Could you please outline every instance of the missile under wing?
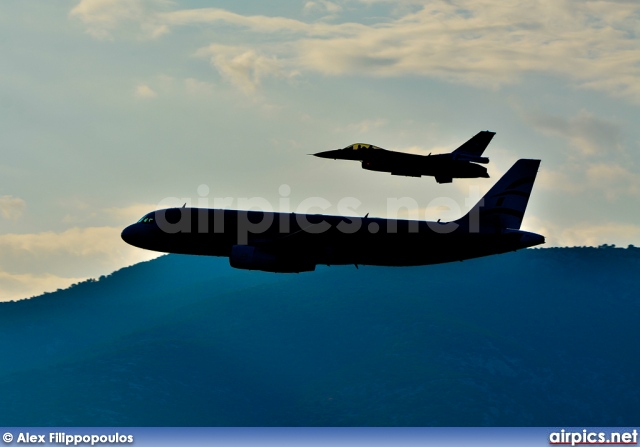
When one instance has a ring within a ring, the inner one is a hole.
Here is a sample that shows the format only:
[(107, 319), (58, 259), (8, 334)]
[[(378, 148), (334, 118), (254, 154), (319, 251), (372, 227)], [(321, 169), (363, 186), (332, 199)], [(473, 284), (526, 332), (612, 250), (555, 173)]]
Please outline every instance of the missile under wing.
[(342, 149), (320, 152), (312, 155), (322, 158), (350, 160), (360, 161), (363, 169), (374, 171), (388, 172), (394, 175), (410, 176), (414, 177), (433, 176), (438, 183), (450, 183), (455, 178), (489, 178), (486, 168), (479, 165), (489, 163), (489, 158), (481, 156), (496, 132), (481, 131), (451, 153), (431, 155), (410, 154), (387, 150), (374, 145), (358, 143), (350, 145)]

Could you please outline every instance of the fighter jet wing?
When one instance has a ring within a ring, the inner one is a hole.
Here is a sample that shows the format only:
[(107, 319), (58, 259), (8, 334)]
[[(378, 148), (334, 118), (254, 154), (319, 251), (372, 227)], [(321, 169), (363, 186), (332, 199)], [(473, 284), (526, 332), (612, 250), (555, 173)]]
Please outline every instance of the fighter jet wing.
[(494, 136), (496, 132), (485, 131), (481, 131), (463, 144), (458, 148), (451, 153), (459, 156), (463, 154), (468, 155), (475, 157), (480, 157)]

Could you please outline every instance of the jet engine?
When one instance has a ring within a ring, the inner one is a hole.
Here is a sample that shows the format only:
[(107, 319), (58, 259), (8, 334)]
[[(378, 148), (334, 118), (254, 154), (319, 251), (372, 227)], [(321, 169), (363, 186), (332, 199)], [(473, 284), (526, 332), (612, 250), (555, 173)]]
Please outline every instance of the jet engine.
[(315, 264), (305, 260), (276, 254), (258, 247), (247, 245), (233, 245), (231, 251), (229, 258), (229, 262), (232, 267), (240, 269), (255, 270), (278, 273), (297, 273), (315, 270)]

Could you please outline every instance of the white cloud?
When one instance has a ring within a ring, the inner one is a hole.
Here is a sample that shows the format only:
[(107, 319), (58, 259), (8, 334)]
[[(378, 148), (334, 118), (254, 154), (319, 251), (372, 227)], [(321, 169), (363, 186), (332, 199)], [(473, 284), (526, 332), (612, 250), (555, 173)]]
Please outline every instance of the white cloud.
[[(636, 2), (618, 2), (610, 0), (534, 0), (524, 3), (493, 0), (434, 0), (422, 5), (422, 9), (404, 8), (404, 14), (396, 19), (381, 17), (375, 24), (345, 23), (331, 24), (321, 19), (309, 23), (284, 17), (246, 16), (217, 8), (170, 10), (167, 1), (156, 4), (140, 0), (82, 0), (70, 14), (83, 21), (94, 36), (103, 38), (115, 32), (119, 25), (134, 22), (150, 37), (161, 35), (176, 27), (196, 24), (237, 26), (256, 33), (268, 33), (272, 56), (265, 56), (256, 48), (232, 55), (225, 53), (211, 63), (244, 91), (253, 91), (259, 82), (259, 75), (247, 67), (262, 66), (257, 70), (271, 72), (283, 65), (275, 59), (285, 60), (295, 70), (313, 71), (331, 75), (396, 76), (416, 75), (493, 88), (518, 81), (526, 74), (544, 73), (564, 77), (578, 87), (600, 90), (640, 103), (640, 46), (637, 39), (640, 7)], [(335, 14), (341, 9), (337, 3), (321, 0), (306, 2), (305, 10), (323, 9)], [(275, 36), (282, 42), (276, 51), (273, 45)], [(359, 2), (368, 8), (369, 2)], [(405, 6), (417, 4), (405, 1)]]
[(526, 5), (491, 1), (461, 0), (456, 2), (432, 1), (417, 13), (406, 15), (396, 21), (368, 26), (354, 26), (350, 35), (345, 35), (344, 24), (339, 32), (316, 39), (306, 39), (299, 42), (297, 58), (304, 68), (334, 75), (351, 74), (386, 76), (423, 75), (453, 81), (496, 88), (503, 84), (517, 82), (524, 74), (543, 72), (567, 77), (579, 86), (603, 90), (615, 95), (623, 95), (640, 101), (640, 87), (638, 82), (640, 55), (637, 40), (629, 38), (630, 24), (617, 20), (620, 15), (637, 16), (639, 7), (632, 4), (622, 5), (623, 13), (615, 15), (601, 15), (602, 6), (609, 2), (548, 1), (540, 0)]
[(216, 8), (204, 8), (200, 9), (182, 10), (169, 12), (161, 14), (162, 18), (167, 25), (172, 27), (177, 26), (185, 26), (197, 24), (207, 24), (211, 25), (220, 24), (229, 24), (246, 28), (254, 32), (267, 33), (274, 33), (278, 32), (287, 33), (301, 33), (309, 35), (326, 35), (333, 31), (344, 28), (340, 25), (331, 25), (324, 23), (308, 23), (283, 17), (273, 17), (257, 15), (247, 16)]
[(546, 246), (597, 246), (605, 244), (613, 244), (624, 247), (630, 244), (640, 246), (640, 226), (618, 222), (608, 222), (596, 224), (579, 224), (567, 227), (547, 221), (542, 220), (533, 216), (527, 216), (524, 221), (522, 229), (526, 231), (532, 231), (544, 235), (546, 239)]
[(21, 217), (24, 212), (26, 208), (26, 203), (23, 199), (15, 197), (9, 195), (0, 196), (0, 214), (4, 219), (13, 220), (17, 220)]
[(640, 226), (628, 224), (616, 223), (610, 223), (599, 225), (580, 225), (562, 230), (558, 238), (561, 246), (580, 246), (584, 245), (591, 246), (598, 246), (604, 244), (615, 244), (620, 246), (624, 246), (628, 245), (630, 240), (634, 245), (640, 245)]
[(569, 119), (538, 112), (522, 112), (525, 121), (544, 134), (561, 137), (569, 141), (572, 147), (576, 149), (581, 156), (592, 156), (597, 155), (610, 156), (612, 151), (619, 152), (623, 150), (623, 139), (621, 126), (615, 122), (594, 116), (591, 112), (583, 109), (577, 115)]
[(148, 77), (144, 82), (137, 84), (133, 91), (134, 97), (144, 100), (152, 99), (160, 97), (164, 98), (181, 96), (185, 95), (192, 98), (203, 98), (210, 97), (215, 91), (215, 85), (209, 82), (203, 81), (194, 77), (190, 77), (179, 79), (163, 74)]
[(377, 119), (370, 119), (364, 120), (354, 123), (348, 124), (345, 129), (339, 127), (338, 131), (343, 131), (360, 134), (364, 134), (373, 130), (378, 129), (384, 127), (388, 125), (388, 120), (383, 118), (379, 118)]
[(537, 0), (526, 4), (471, 0), (445, 1), (430, 1), (424, 8), (390, 23), (383, 23), (362, 29), (352, 36), (305, 40), (300, 43), (300, 59), (306, 67), (330, 74), (359, 73), (383, 76), (395, 76), (413, 74), (437, 77), (447, 80), (494, 87), (518, 81), (523, 74), (542, 72), (564, 76), (585, 87), (605, 89), (614, 94), (630, 94), (640, 101), (640, 88), (637, 82), (630, 82), (640, 74), (638, 44), (629, 34), (634, 28), (633, 21), (625, 21), (620, 18), (637, 16), (640, 9), (636, 4), (616, 4), (617, 14), (602, 14), (602, 10), (615, 5), (605, 1), (582, 2), (571, 0)]
[(82, 211), (80, 215), (70, 214), (64, 219), (72, 223), (86, 225), (91, 222), (111, 223), (115, 226), (74, 227), (62, 232), (50, 231), (32, 234), (0, 234), (0, 301), (14, 300), (29, 297), (56, 290), (87, 279), (109, 273), (120, 268), (157, 257), (162, 254), (129, 246), (119, 237), (124, 225), (134, 222), (151, 210), (158, 208), (157, 204), (134, 204), (126, 207), (102, 209), (94, 212), (87, 203), (74, 199), (69, 199), (62, 206)]
[(30, 297), (68, 287), (72, 284), (94, 277), (110, 273), (122, 267), (155, 258), (161, 254), (138, 249), (127, 245), (120, 238), (121, 227), (93, 227), (91, 228), (73, 228), (60, 233), (48, 232), (33, 234), (8, 234), (0, 235), (0, 301), (16, 300)]
[(70, 16), (83, 22), (86, 26), (86, 31), (97, 39), (112, 39), (115, 33), (151, 37), (157, 37), (168, 32), (169, 28), (159, 20), (159, 13), (169, 7), (172, 3), (166, 0), (82, 0), (70, 11)]
[(257, 87), (261, 84), (262, 79), (268, 76), (283, 77), (290, 77), (295, 76), (295, 72), (286, 72), (281, 63), (275, 56), (267, 56), (251, 48), (236, 46), (213, 44), (205, 48), (198, 50), (196, 54), (199, 56), (209, 57), (211, 65), (226, 79), (247, 94), (255, 92)]
[(124, 207), (113, 207), (104, 209), (100, 214), (102, 220), (108, 219), (110, 222), (117, 223), (133, 223), (146, 214), (153, 210), (158, 209), (158, 204), (151, 204), (137, 203)]
[(339, 5), (333, 2), (325, 0), (318, 0), (314, 1), (307, 1), (304, 6), (303, 11), (305, 14), (309, 14), (317, 12), (323, 14), (328, 14), (322, 18), (324, 19), (336, 17), (335, 16), (344, 9)]
[(32, 274), (12, 274), (0, 271), (0, 301), (8, 301), (28, 298), (39, 295), (46, 292), (51, 292), (69, 287), (74, 284), (85, 280), (89, 278), (81, 278), (61, 277), (49, 274), (36, 275)]
[(571, 194), (589, 193), (604, 197), (608, 200), (616, 200), (622, 196), (640, 196), (640, 177), (634, 172), (635, 168), (629, 156), (629, 151), (626, 146), (622, 126), (615, 122), (597, 117), (588, 111), (582, 109), (576, 116), (568, 118), (533, 112), (521, 112), (525, 121), (543, 134), (559, 137), (567, 141), (573, 150), (565, 152), (565, 160), (554, 168), (548, 167), (540, 171), (540, 184), (543, 188)]
[(125, 265), (129, 265), (154, 258), (160, 254), (128, 246), (120, 237), (122, 227), (97, 227), (81, 228), (75, 227), (59, 233), (50, 231), (34, 234), (8, 234), (0, 235), (0, 271), (16, 274), (52, 275), (62, 277), (84, 277), (95, 276), (110, 272)]
[(193, 78), (187, 78), (184, 82), (186, 91), (188, 95), (199, 97), (211, 95), (214, 91), (214, 87), (213, 84), (206, 82)]
[(616, 201), (628, 197), (640, 198), (640, 176), (627, 167), (617, 163), (612, 162), (592, 163), (591, 162), (568, 164), (556, 171), (549, 168), (540, 170), (538, 184), (544, 189), (576, 196), (582, 194), (588, 193), (589, 197), (603, 197), (609, 201)]
[[(61, 207), (67, 209), (68, 213), (64, 216), (62, 221), (67, 224), (80, 227), (95, 227), (99, 226), (118, 227), (122, 228), (127, 225), (137, 221), (141, 217), (151, 211), (162, 207), (162, 204), (154, 203), (137, 203), (122, 207), (97, 208), (91, 205), (74, 198), (68, 198), (59, 202)], [(181, 206), (181, 203), (175, 206)]]
[(141, 84), (136, 87), (134, 94), (137, 98), (146, 99), (150, 99), (154, 98), (158, 96), (157, 92), (152, 89), (152, 88), (145, 84)]
[(576, 172), (575, 170), (568, 171), (568, 170), (561, 171), (553, 170), (550, 168), (544, 168), (539, 171), (537, 177), (536, 185), (541, 188), (561, 193), (577, 194), (583, 192), (586, 187), (583, 176), (583, 171)]
[(591, 187), (602, 191), (602, 192), (608, 200), (615, 200), (622, 196), (631, 196), (640, 197), (640, 176), (632, 172), (627, 168), (614, 163), (597, 163), (589, 166), (586, 172), (586, 177)]

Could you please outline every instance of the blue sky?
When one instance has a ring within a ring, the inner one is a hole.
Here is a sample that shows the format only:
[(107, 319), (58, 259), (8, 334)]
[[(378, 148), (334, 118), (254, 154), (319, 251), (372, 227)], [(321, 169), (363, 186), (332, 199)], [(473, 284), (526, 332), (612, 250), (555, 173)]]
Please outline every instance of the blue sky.
[[(356, 198), (355, 215), (389, 216), (389, 199), (410, 198), (417, 206), (405, 213), (406, 217), (447, 220), (468, 209), (464, 199), (487, 190), (518, 158), (540, 158), (543, 162), (522, 229), (544, 233), (550, 246), (597, 245), (607, 243), (640, 245), (637, 204), (640, 197), (638, 106), (640, 102), (640, 6), (634, 1), (537, 0), (506, 2), (495, 0), (387, 1), (383, 0), (191, 2), (134, 0), (10, 1), (0, 3), (0, 143), (0, 299), (17, 299), (68, 285), (155, 256), (122, 243), (120, 229), (154, 208), (167, 205), (223, 203), (215, 200), (230, 197), (229, 208), (259, 196), (277, 209), (296, 209), (309, 197), (321, 197), (332, 206), (314, 212), (335, 213), (341, 198)], [(356, 163), (321, 160), (305, 155), (362, 141), (387, 148), (426, 154), (451, 151), (482, 129), (498, 132), (488, 149), (490, 179), (462, 180), (440, 186), (431, 178), (414, 179), (364, 171)], [(281, 185), (292, 191), (283, 199)]]

